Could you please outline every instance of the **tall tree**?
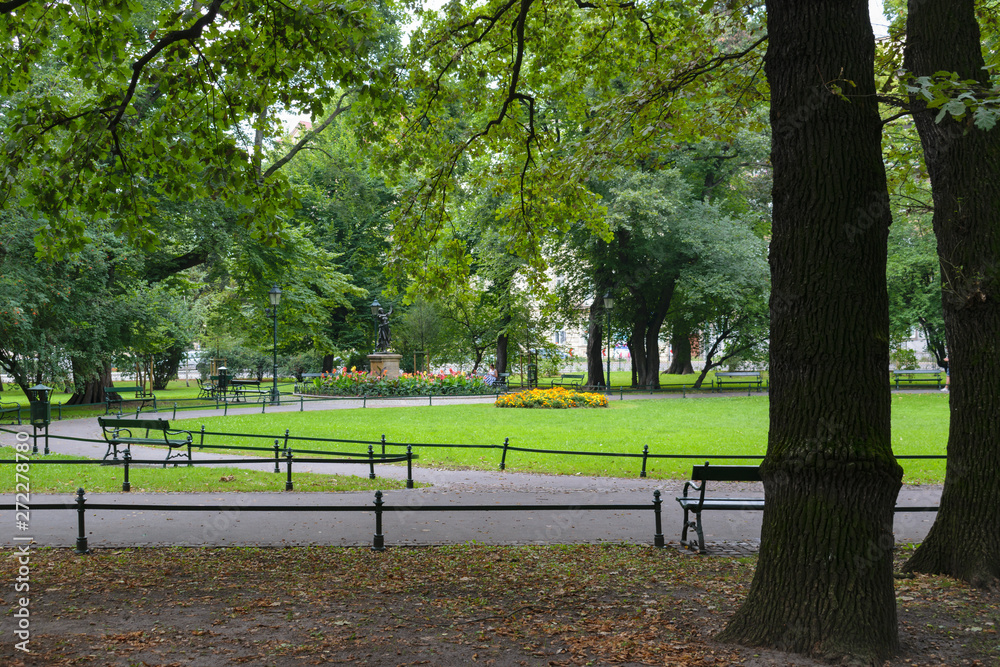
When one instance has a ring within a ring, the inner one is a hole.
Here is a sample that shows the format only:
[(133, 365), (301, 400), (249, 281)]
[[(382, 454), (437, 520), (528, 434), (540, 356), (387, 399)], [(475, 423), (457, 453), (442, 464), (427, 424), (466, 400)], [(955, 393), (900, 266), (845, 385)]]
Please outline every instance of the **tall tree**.
[[(914, 120), (920, 137), (932, 189), (934, 205), (933, 227), (938, 239), (945, 327), (951, 372), (950, 420), (946, 477), (938, 514), (928, 536), (904, 567), (913, 571), (949, 574), (980, 586), (995, 586), (1000, 578), (1000, 336), (1000, 141), (1000, 130), (983, 130), (965, 113), (964, 102), (958, 101), (959, 117), (927, 108), (927, 100), (914, 88)], [(933, 78), (941, 72), (956, 74), (975, 98), (990, 97), (990, 76), (985, 67), (975, 0), (909, 0), (905, 65), (911, 76)], [(941, 77), (946, 83), (952, 78), (946, 73)]]
[[(874, 39), (865, 0), (767, 0), (768, 44), (765, 69), (770, 87), (773, 178), (770, 423), (767, 452), (761, 468), (767, 502), (763, 518), (760, 557), (747, 598), (719, 638), (745, 644), (775, 647), (831, 659), (844, 658), (877, 666), (897, 649), (898, 639), (891, 552), (893, 508), (903, 472), (891, 452), (888, 368), (888, 320), (885, 271), (887, 235), (891, 218), (880, 140), (881, 124), (875, 100)], [(835, 387), (826, 380), (831, 363), (845, 371)]]

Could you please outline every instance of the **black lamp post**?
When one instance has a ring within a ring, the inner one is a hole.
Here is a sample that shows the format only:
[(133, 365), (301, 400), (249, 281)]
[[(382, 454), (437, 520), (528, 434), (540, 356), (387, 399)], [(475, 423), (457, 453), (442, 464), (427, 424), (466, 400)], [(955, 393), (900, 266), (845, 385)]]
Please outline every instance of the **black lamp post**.
[(614, 306), (614, 300), (609, 289), (603, 297), (604, 304), (607, 316), (607, 374), (606, 383), (609, 393), (611, 390), (610, 374), (611, 372), (611, 338), (610, 313)]
[(370, 304), (371, 313), (374, 322), (376, 343), (373, 349), (374, 349), (377, 354), (378, 350), (378, 313), (381, 308), (381, 304), (376, 299)]
[(277, 313), (282, 294), (281, 290), (276, 284), (268, 291), (268, 296), (271, 307), (268, 312), (272, 318), (273, 328), (273, 377), (271, 397), (271, 404), (280, 404), (280, 395), (278, 390), (277, 381), (278, 366), (277, 365)]

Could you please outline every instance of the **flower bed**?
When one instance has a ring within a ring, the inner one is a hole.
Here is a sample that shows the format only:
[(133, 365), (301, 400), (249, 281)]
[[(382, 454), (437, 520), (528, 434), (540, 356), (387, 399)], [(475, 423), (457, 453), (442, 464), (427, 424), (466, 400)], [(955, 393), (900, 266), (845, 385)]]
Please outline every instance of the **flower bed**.
[(498, 407), (542, 408), (568, 408), (585, 407), (589, 408), (608, 407), (607, 398), (602, 394), (569, 390), (562, 387), (554, 387), (550, 389), (536, 389), (499, 396), (494, 404)]
[(495, 393), (495, 389), (487, 385), (483, 378), (477, 376), (467, 377), (464, 373), (453, 371), (435, 374), (427, 373), (403, 374), (397, 378), (389, 378), (382, 376), (373, 376), (364, 371), (342, 368), (313, 379), (312, 384), (305, 393), (317, 395), (350, 396), (394, 396), (399, 397), (437, 395), (478, 395)]

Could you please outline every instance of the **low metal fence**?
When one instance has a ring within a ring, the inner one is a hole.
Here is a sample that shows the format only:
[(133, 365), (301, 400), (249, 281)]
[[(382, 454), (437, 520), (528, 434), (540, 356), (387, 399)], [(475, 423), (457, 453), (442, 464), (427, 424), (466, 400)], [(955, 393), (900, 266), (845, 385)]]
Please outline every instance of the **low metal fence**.
[[(135, 466), (165, 466), (172, 464), (175, 468), (182, 463), (189, 467), (200, 465), (212, 466), (231, 465), (258, 465), (270, 461), (257, 457), (225, 459), (186, 460), (180, 463), (175, 458), (168, 461), (161, 459), (133, 459), (129, 449), (125, 449), (121, 459), (100, 460), (92, 459), (45, 459), (31, 458), (31, 465), (93, 465), (121, 467), (123, 471), (122, 492), (131, 491), (131, 475)], [(382, 456), (358, 454), (348, 455), (344, 458), (318, 457), (295, 457), (293, 450), (285, 450), (281, 458), (276, 455), (274, 462), (274, 473), (281, 473), (280, 463), (284, 464), (286, 472), (285, 491), (293, 491), (293, 461), (297, 464), (320, 463), (343, 464), (357, 464), (369, 466), (369, 479), (376, 479), (375, 464), (407, 463), (406, 489), (414, 489), (413, 470), (413, 463), (418, 457), (409, 450), (406, 454)], [(22, 461), (8, 459), (0, 460), (0, 465), (9, 464), (16, 464)]]
[[(545, 510), (554, 511), (652, 511), (654, 518), (653, 546), (660, 548), (666, 546), (662, 528), (662, 502), (660, 490), (654, 490), (652, 503), (571, 505), (567, 504), (467, 505), (397, 506), (384, 503), (382, 491), (376, 491), (373, 505), (311, 505), (305, 506), (283, 505), (172, 505), (152, 504), (88, 503), (84, 489), (79, 488), (73, 501), (62, 503), (31, 503), (30, 511), (73, 510), (77, 512), (77, 535), (75, 552), (81, 555), (89, 552), (88, 539), (86, 529), (86, 512), (91, 511), (133, 511), (142, 510), (172, 512), (236, 512), (373, 512), (375, 520), (375, 530), (371, 549), (382, 552), (385, 548), (385, 536), (383, 532), (383, 513), (395, 511), (416, 512), (516, 512)], [(1, 504), (0, 510), (15, 511), (21, 508), (16, 504)]]
[[(594, 452), (510, 446), (510, 437), (505, 438), (502, 444), (418, 443), (388, 441), (384, 433), (378, 441), (330, 438), (315, 436), (293, 436), (287, 428), (283, 434), (257, 434), (208, 431), (203, 424), (199, 430), (192, 433), (198, 438), (188, 446), (189, 452), (195, 447), (201, 450), (248, 451), (267, 452), (274, 460), (276, 473), (282, 457), (300, 455), (338, 456), (353, 462), (363, 458), (370, 466), (369, 479), (375, 479), (374, 464), (409, 461), (410, 472), (408, 478), (412, 476), (412, 460), (418, 458), (414, 452), (421, 448), (430, 449), (464, 449), (499, 450), (498, 470), (506, 470), (511, 452), (566, 456), (608, 457), (620, 459), (637, 459), (639, 463), (638, 477), (646, 479), (649, 461), (653, 460), (682, 459), (722, 461), (762, 460), (765, 455), (733, 454), (702, 454), (652, 453), (648, 444), (642, 446), (642, 452)], [(335, 451), (297, 447), (296, 442), (327, 443), (367, 446), (367, 452)], [(259, 439), (272, 441), (273, 445), (268, 447), (234, 444), (211, 444), (205, 437), (230, 437), (250, 440)], [(946, 455), (897, 455), (897, 460), (946, 459)], [(55, 435), (48, 438), (105, 444), (104, 440)], [(406, 453), (391, 453), (390, 448), (404, 448)], [(49, 453), (47, 440), (45, 454)], [(16, 432), (1, 428), (0, 431)], [(37, 444), (33, 453), (38, 453)]]

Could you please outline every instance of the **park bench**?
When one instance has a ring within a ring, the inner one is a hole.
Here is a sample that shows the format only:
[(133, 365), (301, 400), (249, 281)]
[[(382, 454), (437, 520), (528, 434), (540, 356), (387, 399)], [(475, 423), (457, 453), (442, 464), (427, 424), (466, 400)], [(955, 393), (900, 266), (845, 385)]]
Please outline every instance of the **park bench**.
[(899, 389), (901, 380), (910, 384), (915, 383), (934, 383), (938, 389), (941, 389), (943, 369), (909, 369), (907, 370), (893, 370), (892, 372), (895, 384), (895, 388)]
[(15, 419), (18, 425), (22, 424), (20, 414), (21, 406), (15, 402), (0, 402), (0, 421), (10, 419), (12, 425)]
[[(699, 553), (706, 553), (702, 521), (702, 512), (709, 510), (748, 510), (759, 511), (764, 509), (764, 497), (730, 498), (706, 498), (707, 482), (712, 481), (747, 482), (761, 482), (759, 466), (743, 465), (711, 465), (707, 462), (703, 465), (695, 465), (692, 469), (691, 480), (685, 483), (681, 497), (676, 498), (684, 512), (681, 545), (690, 548), (697, 546)], [(688, 539), (688, 532), (691, 528), (696, 532), (697, 542)], [(689, 491), (694, 491), (697, 495), (689, 495)]]
[(763, 380), (761, 371), (720, 371), (715, 374), (714, 384), (721, 393), (724, 385), (751, 388), (755, 386), (760, 391)]
[[(685, 482), (681, 496), (676, 499), (684, 511), (682, 532), (680, 541), (681, 545), (692, 549), (697, 547), (699, 553), (706, 553), (701, 512), (712, 510), (729, 510), (762, 511), (765, 505), (765, 497), (706, 497), (707, 485), (708, 481), (729, 482), (761, 482), (760, 467), (753, 465), (711, 465), (707, 463), (693, 466), (690, 481)], [(939, 508), (935, 506), (902, 506), (896, 505), (893, 512), (936, 512)], [(698, 540), (688, 540), (688, 530), (694, 530)], [(689, 490), (695, 491), (698, 495), (689, 495)]]
[(256, 380), (230, 379), (228, 385), (229, 392), (233, 395), (236, 402), (242, 400), (246, 402), (250, 400), (263, 400), (270, 396), (271, 390), (268, 388), (261, 388), (261, 382)]
[(323, 376), (323, 373), (304, 373), (301, 375), (302, 381), (296, 384), (295, 391), (300, 391), (313, 385), (314, 380)]
[(502, 373), (498, 373), (497, 378), (492, 387), (496, 390), (507, 390), (509, 387), (509, 382), (510, 372), (504, 372)]
[(553, 381), (551, 386), (570, 386), (578, 388), (582, 385), (585, 378), (585, 374), (571, 373), (563, 373), (558, 381)]
[[(156, 410), (156, 400), (154, 394), (146, 392), (144, 387), (134, 386), (124, 386), (120, 387), (104, 387), (106, 408), (106, 415), (110, 413), (113, 405), (117, 405), (117, 409), (118, 414), (122, 414), (124, 401), (139, 401), (141, 404), (137, 412), (141, 411), (145, 407), (148, 402), (152, 402), (154, 411)], [(128, 393), (134, 394), (134, 399), (127, 399), (122, 396)]]
[(168, 450), (164, 465), (173, 458), (186, 458), (191, 461), (191, 453), (192, 433), (184, 430), (170, 430), (168, 421), (163, 419), (113, 418), (99, 417), (98, 422), (103, 431), (104, 438), (108, 445), (108, 449), (102, 460), (112, 456), (114, 461), (118, 459), (118, 446), (124, 446), (127, 450), (132, 445), (167, 446)]

